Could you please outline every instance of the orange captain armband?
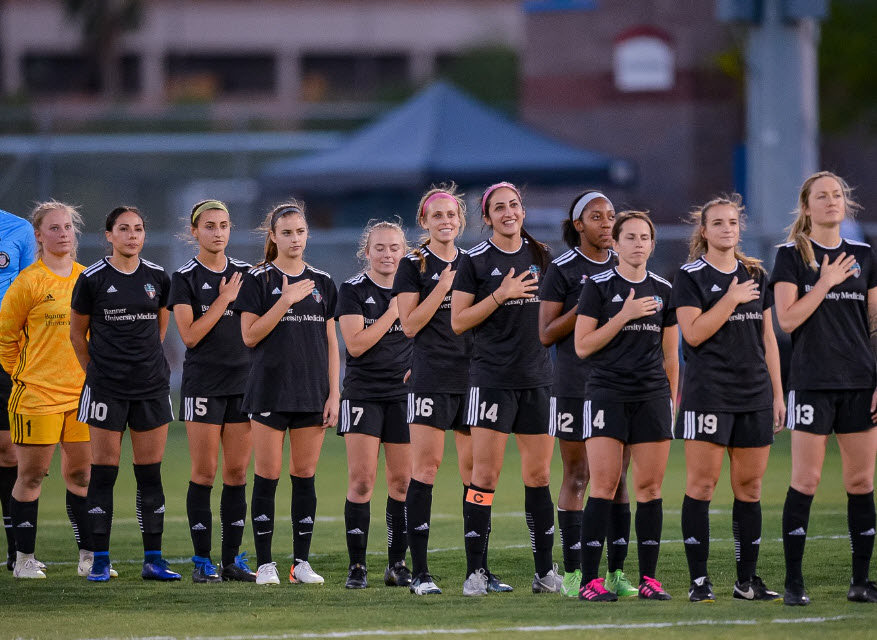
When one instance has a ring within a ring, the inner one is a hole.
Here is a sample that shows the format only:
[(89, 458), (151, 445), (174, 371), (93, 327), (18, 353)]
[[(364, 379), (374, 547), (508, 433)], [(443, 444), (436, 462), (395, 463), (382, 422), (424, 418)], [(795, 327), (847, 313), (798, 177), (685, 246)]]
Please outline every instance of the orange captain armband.
[(482, 506), (491, 506), (494, 498), (494, 492), (484, 492), (475, 490), (468, 488), (466, 496), (466, 501), (475, 504)]

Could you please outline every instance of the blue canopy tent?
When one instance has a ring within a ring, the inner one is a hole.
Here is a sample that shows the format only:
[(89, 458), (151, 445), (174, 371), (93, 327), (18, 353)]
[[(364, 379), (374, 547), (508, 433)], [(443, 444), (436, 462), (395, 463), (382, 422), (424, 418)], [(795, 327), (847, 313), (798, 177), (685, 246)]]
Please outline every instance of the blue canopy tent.
[(337, 194), (356, 191), (391, 190), (420, 190), (432, 183), (452, 180), (462, 185), (475, 185), (507, 180), (533, 185), (578, 184), (621, 186), (629, 183), (634, 175), (629, 163), (553, 140), (472, 99), (447, 83), (437, 82), (414, 96), (410, 100), (354, 134), (338, 148), (305, 156), (275, 161), (267, 165), (261, 176), (264, 187), (269, 191)]

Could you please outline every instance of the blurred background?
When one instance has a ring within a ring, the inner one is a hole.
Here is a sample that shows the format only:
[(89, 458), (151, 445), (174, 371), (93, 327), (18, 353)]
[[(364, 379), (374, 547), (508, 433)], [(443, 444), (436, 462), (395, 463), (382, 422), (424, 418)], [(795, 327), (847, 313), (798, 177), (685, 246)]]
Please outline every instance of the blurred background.
[(691, 206), (724, 192), (741, 191), (749, 209), (748, 250), (770, 261), (773, 245), (783, 239), (802, 179), (817, 168), (833, 169), (853, 184), (864, 209), (854, 235), (876, 231), (877, 182), (877, 85), (870, 75), (877, 67), (877, 1), (859, 0), (0, 0), (0, 208), (26, 216), (35, 201), (51, 197), (81, 205), (87, 222), (80, 259), (88, 265), (105, 251), (101, 226), (108, 210), (121, 203), (137, 204), (146, 214), (149, 231), (145, 256), (173, 270), (194, 252), (176, 238), (193, 203), (208, 196), (229, 202), (235, 227), (230, 254), (258, 260), (262, 241), (251, 233), (270, 204), (293, 194), (308, 201), (312, 231), (309, 259), (342, 281), (358, 269), (352, 254), (358, 231), (368, 218), (400, 216), (412, 231), (416, 202), (429, 183), (454, 180), (468, 192), (471, 213), (465, 246), (481, 235), (477, 198), (486, 183), (512, 179), (523, 188), (530, 232), (561, 250), (559, 225), (574, 194), (587, 187), (603, 188), (617, 206), (649, 209), (659, 224), (659, 247), (650, 268), (667, 276), (685, 259), (688, 229), (680, 223)]

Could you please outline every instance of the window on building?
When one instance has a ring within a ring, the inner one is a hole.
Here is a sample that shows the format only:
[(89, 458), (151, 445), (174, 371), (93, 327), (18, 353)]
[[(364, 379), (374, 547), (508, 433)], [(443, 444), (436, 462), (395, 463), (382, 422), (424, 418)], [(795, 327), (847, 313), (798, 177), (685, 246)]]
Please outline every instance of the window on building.
[(274, 93), (276, 86), (276, 61), (274, 56), (269, 54), (232, 55), (172, 54), (166, 57), (167, 77), (171, 92), (178, 95), (201, 96), (207, 99), (216, 95), (245, 95), (263, 93)]
[(357, 54), (324, 54), (304, 54), (301, 60), (302, 94), (304, 101), (314, 102), (335, 101), (358, 99), (379, 99), (400, 88), (406, 88), (410, 85), (409, 58), (404, 54), (383, 54), (379, 55)]
[[(24, 86), (28, 93), (36, 95), (67, 95), (71, 94), (96, 95), (102, 91), (102, 82), (100, 68), (86, 55), (75, 53), (30, 53), (25, 55), (22, 61)], [(136, 94), (141, 88), (140, 59), (139, 55), (127, 54), (118, 59), (118, 71), (121, 90), (123, 94)]]

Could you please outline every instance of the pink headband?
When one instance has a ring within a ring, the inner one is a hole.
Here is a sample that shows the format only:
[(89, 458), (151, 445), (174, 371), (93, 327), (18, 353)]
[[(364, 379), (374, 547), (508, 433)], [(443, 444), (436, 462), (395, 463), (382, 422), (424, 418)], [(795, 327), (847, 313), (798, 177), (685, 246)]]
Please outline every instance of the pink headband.
[(421, 215), (424, 215), (425, 210), (428, 205), (433, 201), (437, 199), (445, 198), (453, 200), (456, 204), (456, 198), (448, 193), (442, 192), (438, 192), (429, 197), (424, 203), (421, 209)]
[(481, 205), (482, 213), (486, 216), (486, 203), (492, 192), (499, 188), (505, 187), (514, 190), (520, 201), (520, 194), (516, 186), (508, 182), (499, 182), (488, 187), (483, 196)]

